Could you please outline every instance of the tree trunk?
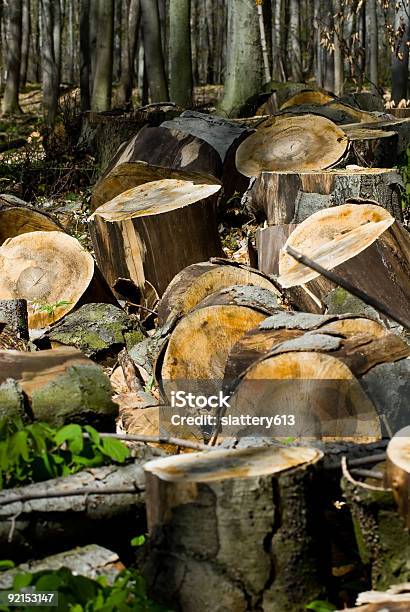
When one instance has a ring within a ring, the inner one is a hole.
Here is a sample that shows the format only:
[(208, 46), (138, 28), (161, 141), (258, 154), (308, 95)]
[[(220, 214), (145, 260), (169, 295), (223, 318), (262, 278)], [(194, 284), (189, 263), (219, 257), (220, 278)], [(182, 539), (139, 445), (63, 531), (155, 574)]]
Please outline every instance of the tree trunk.
[(57, 114), (59, 93), (59, 68), (58, 63), (59, 55), (59, 51), (55, 49), (54, 42), (58, 42), (56, 34), (57, 28), (59, 29), (59, 10), (56, 10), (55, 3), (51, 0), (41, 0), (41, 4), (42, 46), (42, 64), (43, 86), (43, 102), (44, 114), (46, 122), (49, 126), (53, 125)]
[(248, 99), (259, 92), (263, 82), (263, 67), (257, 11), (254, 0), (228, 0), (228, 25), (227, 38), (228, 42), (227, 53), (227, 65), (225, 71), (224, 96), (220, 106), (221, 111), (227, 116), (240, 116), (242, 108)]
[(407, 100), (408, 86), (409, 54), (409, 48), (407, 44), (410, 34), (410, 14), (404, 2), (400, 2), (395, 13), (395, 21), (394, 30), (403, 29), (403, 33), (399, 40), (395, 45), (395, 49), (392, 55), (392, 99), (396, 105), (403, 99)]
[(80, 0), (80, 30), (79, 34), (80, 38), (80, 82), (81, 110), (84, 111), (89, 110), (91, 106), (90, 91), (91, 63), (90, 52), (91, 54), (90, 43), (90, 0)]
[(192, 70), (191, 47), (190, 6), (190, 0), (170, 0), (169, 10), (170, 12), (170, 38), (169, 42), (170, 64), (170, 100), (175, 103), (184, 108), (192, 106), (193, 81)]
[(134, 68), (136, 56), (141, 13), (140, 0), (131, 0), (129, 14), (127, 17), (127, 27), (124, 60), (122, 67), (121, 79), (117, 95), (117, 100), (120, 105), (126, 105), (131, 101), (135, 73)]
[(302, 57), (300, 39), (300, 13), (299, 0), (290, 0), (289, 11), (290, 11), (289, 24), (289, 37), (288, 41), (289, 45), (289, 51), (288, 55), (291, 67), (292, 79), (296, 82), (300, 82), (303, 80)]
[(142, 21), (145, 56), (145, 64), (147, 72), (151, 102), (164, 102), (169, 100), (161, 38), (161, 34), (158, 3), (158, 0), (140, 0), (142, 13)]
[(104, 111), (111, 109), (112, 82), (113, 72), (114, 18), (114, 0), (98, 0), (98, 14), (97, 35), (95, 71), (93, 83), (92, 100), (91, 104), (93, 110)]
[(22, 27), (21, 57), (20, 80), (20, 85), (25, 86), (27, 80), (27, 76), (28, 60), (30, 43), (31, 31), (31, 5), (30, 0), (23, 0)]
[(288, 612), (302, 609), (322, 592), (327, 552), (320, 533), (322, 523), (317, 473), (323, 454), (315, 449), (305, 448), (278, 449), (270, 447), (220, 451), (204, 454), (194, 454), (146, 463), (146, 484), (147, 513), (150, 542), (145, 571), (151, 593), (173, 608), (194, 612), (201, 610), (268, 610), (272, 612)]
[(369, 34), (370, 56), (370, 74), (371, 90), (373, 94), (378, 94), (378, 82), (379, 80), (378, 67), (379, 40), (378, 33), (377, 4), (377, 0), (370, 0), (369, 5)]
[(22, 24), (22, 17), (23, 11), (22, 4), (22, 0), (13, 0), (9, 5), (9, 38), (8, 49), (7, 72), (7, 78), (4, 92), (2, 114), (11, 114), (21, 112), (18, 99), (20, 82), (21, 58)]
[(0, 300), (0, 325), (5, 323), (8, 330), (18, 338), (25, 341), (29, 340), (28, 322), (27, 301), (23, 299), (11, 299), (9, 300)]
[[(123, 45), (122, 36), (123, 36), (122, 29), (123, 0), (116, 0), (114, 3), (114, 30), (113, 53), (113, 82), (119, 82), (122, 71), (122, 43)], [(125, 5), (125, 11), (128, 9)]]
[(335, 79), (334, 92), (337, 96), (341, 96), (343, 94), (344, 82), (344, 64), (342, 47), (343, 41), (344, 17), (342, 3), (341, 5), (341, 0), (334, 0), (334, 8), (336, 15), (334, 18), (334, 71)]

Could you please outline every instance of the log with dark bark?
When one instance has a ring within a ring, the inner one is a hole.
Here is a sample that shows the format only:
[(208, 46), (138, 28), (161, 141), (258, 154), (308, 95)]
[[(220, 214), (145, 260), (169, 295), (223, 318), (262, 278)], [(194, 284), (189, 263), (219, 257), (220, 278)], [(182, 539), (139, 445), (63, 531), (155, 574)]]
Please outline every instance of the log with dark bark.
[(406, 158), (406, 153), (410, 135), (410, 118), (405, 119), (394, 119), (386, 120), (370, 123), (362, 123), (359, 125), (356, 123), (349, 124), (341, 126), (341, 127), (348, 138), (356, 133), (358, 128), (369, 130), (380, 130), (397, 133), (398, 137), (397, 148), (397, 163), (402, 163)]
[(397, 132), (378, 129), (370, 129), (361, 127), (358, 123), (356, 128), (353, 127), (349, 129), (349, 139), (350, 145), (348, 154), (343, 165), (348, 166), (353, 165), (376, 168), (391, 168), (397, 165), (400, 160), (398, 154), (399, 137)]
[(402, 202), (403, 180), (395, 169), (355, 168), (353, 169), (294, 173), (290, 172), (263, 172), (252, 181), (249, 188), (243, 197), (242, 202), (248, 210), (258, 218), (267, 220), (268, 225), (299, 224), (312, 214), (322, 209), (343, 204), (350, 199), (374, 200), (399, 221), (403, 220)]
[(280, 110), (276, 115), (304, 115), (311, 114), (324, 117), (339, 125), (358, 123), (375, 123), (389, 119), (388, 113), (378, 112), (367, 112), (344, 103), (336, 99), (321, 105), (305, 104), (294, 105)]
[(26, 342), (29, 338), (27, 304), (26, 299), (11, 299), (9, 300), (0, 300), (0, 324), (4, 323), (8, 329), (10, 331), (18, 338)]
[(220, 157), (215, 149), (202, 139), (175, 128), (170, 130), (165, 127), (153, 127), (145, 126), (132, 138), (121, 145), (105, 172), (103, 178), (108, 176), (115, 167), (123, 163), (139, 161), (145, 161), (151, 165), (173, 169), (180, 169), (190, 172), (199, 172), (220, 178), (222, 174), (222, 163)]
[(385, 486), (391, 488), (398, 507), (399, 514), (403, 517), (405, 524), (410, 528), (410, 427), (407, 426), (396, 433), (389, 443), (386, 453), (387, 455), (385, 481)]
[(312, 448), (275, 448), (274, 447), (193, 454), (149, 462), (145, 467), (147, 484), (146, 497), (150, 541), (145, 571), (150, 593), (170, 606), (190, 612), (201, 610), (234, 610), (261, 609), (279, 612), (302, 610), (306, 604), (317, 597), (324, 587), (327, 552), (325, 540), (319, 536), (322, 523), (318, 482), (322, 453)]
[(383, 590), (387, 589), (391, 584), (408, 582), (410, 578), (410, 569), (408, 565), (408, 559), (410, 555), (410, 534), (403, 520), (398, 513), (396, 503), (391, 489), (355, 480), (349, 472), (344, 461), (343, 468), (342, 489), (352, 516), (358, 548), (362, 562), (370, 568), (372, 588)]
[(281, 250), (292, 232), (296, 229), (297, 224), (280, 224), (278, 225), (271, 225), (257, 229), (255, 235), (255, 243), (257, 255), (257, 265), (259, 270), (268, 275), (279, 276), (279, 258)]
[[(75, 543), (79, 545), (94, 543), (108, 546), (118, 550), (119, 541), (129, 544), (129, 540), (138, 529), (138, 520), (143, 531), (145, 522), (145, 482), (143, 464), (154, 457), (161, 456), (161, 451), (147, 447), (142, 447), (133, 462), (125, 466), (108, 466), (88, 469), (71, 476), (50, 480), (0, 492), (0, 542), (3, 554), (7, 557), (12, 556), (22, 560), (43, 554), (52, 554)], [(71, 492), (81, 493), (83, 489), (83, 494), (70, 496)], [(87, 490), (97, 491), (93, 494), (88, 494)], [(22, 500), (13, 502), (14, 497)], [(119, 492), (106, 494), (115, 490)], [(36, 499), (28, 499), (34, 495)]]
[(302, 223), (290, 236), (282, 251), (279, 266), (281, 275), (278, 280), (283, 287), (293, 287), (307, 284), (307, 288), (322, 302), (326, 300), (328, 295), (335, 289), (335, 284), (325, 279), (316, 272), (295, 261), (286, 251), (287, 244), (328, 269), (334, 269), (337, 274), (381, 303), (392, 307), (403, 320), (408, 320), (410, 309), (410, 238), (408, 232), (382, 208), (371, 203), (359, 205), (349, 204), (324, 210), (314, 214)]
[(91, 256), (76, 239), (62, 232), (50, 231), (39, 231), (19, 235), (0, 246), (0, 299), (26, 299), (28, 306), (28, 322), (30, 328), (43, 328), (60, 319), (77, 305), (91, 301), (100, 302), (114, 302), (115, 298), (97, 269)]
[(197, 177), (194, 181), (169, 179), (151, 182), (124, 192), (106, 204), (98, 208), (91, 218), (90, 229), (97, 261), (109, 284), (113, 286), (118, 278), (130, 278), (143, 292), (145, 283), (149, 280), (160, 296), (177, 273), (188, 265), (205, 260), (210, 257), (223, 255), (216, 220), (216, 200), (220, 187), (219, 182), (211, 177), (201, 180)]
[(24, 233), (36, 231), (63, 231), (61, 226), (50, 214), (38, 210), (19, 199), (11, 197), (3, 193), (0, 197), (0, 245), (8, 239)]
[(234, 285), (250, 285), (268, 289), (279, 296), (280, 293), (272, 280), (258, 271), (247, 266), (226, 260), (214, 258), (210, 261), (191, 265), (180, 272), (171, 282), (162, 297), (158, 307), (158, 318), (161, 325), (185, 315), (197, 306), (206, 297), (224, 288)]
[(343, 131), (331, 121), (323, 117), (309, 115), (290, 117), (285, 115), (270, 118), (263, 122), (238, 148), (236, 154), (236, 166), (243, 175), (250, 177), (258, 176), (262, 171), (289, 171), (298, 172), (320, 170), (333, 166), (344, 156), (349, 142)]
[(112, 392), (109, 380), (104, 373), (103, 369), (87, 358), (79, 350), (66, 348), (31, 353), (14, 351), (0, 351), (0, 384), (4, 384), (9, 379), (18, 383), (18, 390), (23, 392), (22, 398), (23, 410), (29, 418), (33, 413), (35, 420), (44, 421), (56, 426), (60, 426), (68, 422), (93, 423), (98, 427), (108, 427), (112, 429), (116, 413), (116, 407), (111, 400)]

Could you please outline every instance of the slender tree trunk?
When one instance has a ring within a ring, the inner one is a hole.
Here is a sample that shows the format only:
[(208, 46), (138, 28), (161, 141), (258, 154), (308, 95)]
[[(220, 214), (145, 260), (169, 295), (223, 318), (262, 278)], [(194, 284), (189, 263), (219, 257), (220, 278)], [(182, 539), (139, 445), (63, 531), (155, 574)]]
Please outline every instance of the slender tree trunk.
[(281, 56), (280, 52), (281, 48), (281, 10), (282, 0), (272, 0), (272, 72), (274, 80), (280, 80), (282, 72), (281, 65)]
[(53, 124), (57, 114), (59, 91), (59, 71), (57, 61), (58, 57), (55, 52), (54, 43), (58, 41), (55, 32), (56, 25), (54, 19), (59, 19), (59, 9), (54, 13), (54, 4), (53, 0), (41, 0), (41, 26), (42, 40), (41, 44), (42, 54), (42, 75), (43, 105), (45, 121), (49, 126)]
[[(335, 67), (333, 53), (324, 47), (322, 52), (323, 70), (323, 82), (325, 89), (333, 92), (335, 85), (335, 73), (334, 71)], [(323, 10), (322, 19), (324, 26), (324, 30), (332, 31), (334, 26), (333, 21), (333, 5), (332, 0), (325, 0), (323, 3)]]
[(402, 0), (399, 4), (395, 18), (395, 30), (403, 29), (403, 35), (398, 42), (392, 58), (392, 98), (396, 105), (403, 99), (407, 99), (408, 87), (409, 53), (409, 49), (407, 43), (409, 39), (410, 25), (409, 8), (404, 4), (406, 0)]
[(122, 69), (121, 79), (117, 96), (117, 100), (120, 105), (124, 105), (128, 103), (132, 96), (132, 91), (134, 84), (134, 78), (135, 72), (134, 68), (136, 55), (141, 12), (140, 7), (140, 0), (130, 0), (129, 13), (127, 17), (126, 47)]
[(260, 91), (263, 79), (262, 58), (260, 43), (260, 34), (257, 15), (254, 0), (228, 0), (228, 9), (227, 50), (227, 65), (225, 71), (225, 84), (224, 95), (221, 105), (221, 111), (230, 116), (238, 116), (247, 99)]
[(7, 77), (3, 101), (3, 114), (11, 114), (21, 112), (18, 99), (20, 80), (21, 54), (22, 28), (22, 0), (13, 0), (9, 6), (9, 37), (7, 67)]
[(68, 59), (68, 79), (70, 84), (74, 84), (75, 76), (75, 49), (74, 42), (75, 38), (74, 23), (74, 18), (73, 14), (74, 10), (72, 1), (68, 3), (68, 43), (69, 53), (70, 57), (66, 59)]
[(334, 71), (335, 79), (334, 92), (337, 96), (341, 96), (343, 94), (344, 82), (344, 68), (342, 48), (344, 16), (341, 0), (334, 0), (334, 7), (335, 14), (334, 19)]
[(145, 55), (145, 64), (147, 73), (151, 102), (163, 102), (168, 100), (168, 90), (165, 71), (164, 60), (162, 48), (160, 22), (158, 4), (158, 0), (141, 0), (142, 20)]
[(169, 43), (170, 65), (170, 100), (183, 107), (188, 107), (192, 105), (193, 78), (192, 73), (191, 40), (190, 17), (190, 0), (170, 0), (169, 10), (170, 20), (170, 38)]
[(299, 0), (290, 0), (289, 11), (290, 9), (289, 26), (289, 53), (288, 53), (290, 62), (292, 79), (297, 82), (301, 82), (303, 79), (302, 64), (302, 57), (300, 39), (300, 11)]
[(98, 18), (98, 14), (99, 0), (90, 0), (90, 14), (89, 25), (90, 41), (89, 45), (90, 55), (90, 83), (93, 83), (94, 79), (95, 72), (95, 68), (97, 53), (97, 36)]
[(57, 77), (58, 82), (60, 85), (61, 77), (61, 44), (62, 24), (62, 20), (61, 7), (60, 0), (53, 0), (52, 4), (53, 26), (53, 40), (54, 60), (56, 65)]
[(30, 0), (23, 0), (22, 27), (21, 57), (20, 78), (20, 82), (21, 86), (25, 86), (27, 79), (27, 74), (28, 62), (29, 48), (31, 32), (31, 17), (30, 12), (31, 8), (30, 4)]
[(90, 0), (80, 0), (81, 4), (80, 5), (80, 98), (81, 110), (84, 111), (89, 110), (91, 105), (90, 98), (90, 74), (91, 70), (90, 51)]
[(372, 93), (378, 93), (378, 31), (377, 8), (377, 0), (369, 0), (369, 32), (370, 54), (370, 80)]
[(98, 15), (96, 56), (95, 69), (92, 97), (92, 110), (105, 111), (111, 108), (113, 65), (114, 25), (114, 0), (98, 0), (99, 4)]
[(263, 61), (264, 71), (264, 78), (265, 82), (271, 82), (271, 77), (270, 66), (268, 50), (266, 34), (264, 19), (263, 8), (262, 4), (258, 2), (257, 6), (258, 18), (260, 34), (260, 40), (261, 44)]
[(0, 87), (4, 86), (3, 85), (4, 62), (5, 48), (3, 42), (4, 22), (3, 24), (4, 16), (4, 1), (0, 0)]
[(315, 34), (315, 70), (316, 82), (319, 87), (323, 87), (323, 62), (322, 58), (323, 54), (323, 50), (321, 44), (321, 26), (322, 28), (321, 19), (321, 0), (314, 0), (314, 12)]
[(114, 9), (114, 44), (113, 67), (113, 77), (114, 81), (118, 82), (121, 78), (122, 66), (122, 18), (123, 0), (115, 0)]

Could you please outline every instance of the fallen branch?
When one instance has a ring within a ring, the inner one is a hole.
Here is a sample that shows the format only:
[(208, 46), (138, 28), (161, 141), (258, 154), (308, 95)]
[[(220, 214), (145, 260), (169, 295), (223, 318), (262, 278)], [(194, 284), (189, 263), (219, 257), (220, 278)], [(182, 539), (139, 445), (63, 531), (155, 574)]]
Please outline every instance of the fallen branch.
[[(376, 454), (370, 455), (349, 460), (348, 461), (349, 468), (364, 466), (378, 463), (386, 460), (386, 453), (378, 453)], [(333, 463), (325, 467), (325, 469), (330, 470), (341, 469), (342, 467), (341, 462), (336, 462), (338, 463)]]
[(286, 252), (298, 262), (314, 270), (329, 280), (338, 285), (353, 295), (354, 295), (386, 316), (395, 321), (405, 328), (410, 330), (410, 320), (404, 319), (392, 311), (389, 306), (383, 304), (360, 289), (344, 279), (334, 272), (326, 269), (306, 256), (289, 246), (286, 247)]
[(35, 492), (12, 496), (10, 499), (4, 499), (0, 498), (0, 506), (17, 503), (22, 503), (34, 500), (79, 496), (102, 495), (137, 494), (142, 492), (142, 490), (136, 486), (131, 487), (107, 488), (96, 487), (92, 488), (81, 488), (68, 491), (59, 491)]
[[(108, 433), (99, 433), (100, 437), (104, 438), (115, 438), (124, 441), (132, 442), (153, 443), (177, 446), (198, 451), (210, 450), (210, 447), (204, 444), (193, 442), (180, 438), (164, 436), (133, 435)], [(85, 438), (89, 438), (89, 434), (83, 434)]]

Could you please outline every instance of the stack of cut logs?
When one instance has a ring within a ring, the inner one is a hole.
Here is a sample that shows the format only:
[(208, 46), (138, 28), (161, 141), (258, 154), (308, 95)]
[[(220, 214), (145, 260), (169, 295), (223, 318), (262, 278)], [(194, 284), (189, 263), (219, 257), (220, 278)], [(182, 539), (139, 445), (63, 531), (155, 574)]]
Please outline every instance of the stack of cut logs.
[[(169, 442), (170, 435), (189, 440), (192, 448), (208, 445), (212, 451), (161, 458), (144, 463), (160, 450), (153, 448), (131, 466), (74, 477), (67, 491), (96, 482), (102, 490), (117, 483), (134, 486), (135, 494), (114, 496), (118, 514), (130, 520), (130, 508), (146, 505), (150, 542), (147, 553), (146, 576), (153, 595), (187, 612), (196, 610), (303, 610), (307, 602), (321, 598), (329, 580), (328, 545), (321, 536), (326, 503), (323, 468), (341, 447), (351, 459), (362, 445), (383, 445), (382, 439), (397, 434), (389, 445), (383, 487), (362, 483), (344, 463), (343, 487), (359, 539), (368, 547), (360, 551), (364, 562), (371, 564), (374, 587), (387, 588), (393, 580), (409, 581), (409, 572), (392, 540), (401, 537), (404, 550), (409, 544), (410, 237), (403, 221), (403, 181), (394, 166), (401, 160), (410, 140), (410, 120), (389, 117), (375, 96), (359, 94), (337, 99), (326, 92), (307, 90), (306, 86), (273, 87), (263, 98), (258, 116), (236, 121), (188, 110), (158, 127), (145, 127), (121, 146), (92, 192), (92, 214), (88, 220), (96, 261), (57, 221), (15, 198), (0, 196), (0, 415), (18, 415), (59, 425), (67, 422), (91, 422), (104, 431), (112, 430), (119, 405), (119, 424), (128, 434), (158, 436)], [(226, 258), (218, 231), (222, 200), (241, 196), (241, 206), (259, 225), (248, 259), (252, 266)], [(229, 396), (229, 406), (212, 409), (212, 429), (195, 425), (174, 428), (167, 416), (175, 390)], [(31, 502), (21, 501), (17, 490), (10, 493), (16, 500), (4, 508), (0, 505), (0, 542), (8, 542), (8, 517), (19, 512), (14, 528), (21, 556), (33, 550), (42, 536), (35, 527)], [(101, 495), (99, 514), (78, 498), (78, 511), (87, 527), (81, 531), (82, 544), (93, 521), (113, 526), (113, 509)], [(239, 417), (283, 416), (264, 435)], [(394, 527), (394, 537), (367, 504), (382, 505)], [(46, 523), (50, 512), (61, 513), (61, 503), (56, 501), (50, 507), (38, 500), (36, 510)], [(60, 540), (64, 529), (72, 529), (74, 509), (66, 519), (58, 519)], [(101, 366), (112, 368), (113, 403), (110, 382)], [(394, 560), (380, 560), (383, 545)], [(31, 487), (24, 487), (23, 499), (30, 499)], [(296, 250), (305, 260), (296, 260), (290, 253)], [(377, 545), (368, 528), (377, 530)], [(325, 273), (331, 269), (341, 282)]]

